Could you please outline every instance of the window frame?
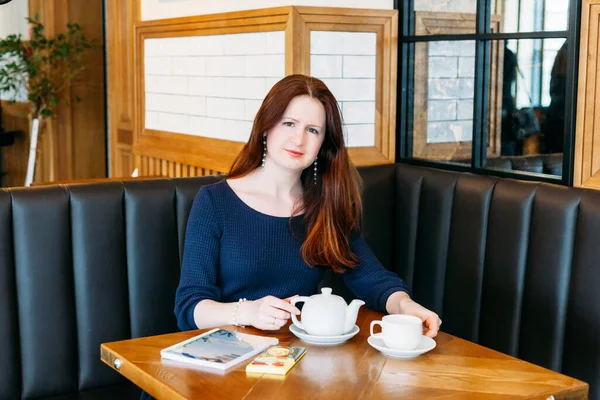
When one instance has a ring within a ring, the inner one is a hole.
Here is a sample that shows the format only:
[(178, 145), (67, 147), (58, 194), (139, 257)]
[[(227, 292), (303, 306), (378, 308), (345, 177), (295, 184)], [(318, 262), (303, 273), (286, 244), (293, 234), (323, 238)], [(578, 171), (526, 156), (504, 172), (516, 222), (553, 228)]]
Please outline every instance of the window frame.
[[(577, 97), (577, 84), (579, 65), (579, 50), (581, 15), (581, 2), (577, 0), (569, 0), (568, 29), (564, 31), (551, 31), (500, 33), (491, 33), (491, 5), (493, 0), (476, 0), (476, 32), (469, 34), (440, 34), (421, 36), (414, 35), (415, 25), (414, 0), (394, 0), (394, 8), (399, 10), (398, 45), (397, 105), (396, 116), (397, 135), (396, 146), (396, 158), (398, 162), (450, 170), (526, 180), (546, 182), (572, 186), (573, 182)], [(551, 39), (553, 38), (565, 39), (574, 45), (568, 45), (568, 55), (566, 91), (564, 144), (563, 151), (563, 173), (561, 177), (544, 174), (531, 173), (524, 171), (496, 170), (484, 167), (487, 148), (488, 126), (488, 107), (484, 104), (489, 101), (488, 85), (490, 66), (490, 45), (493, 40), (526, 39)], [(473, 132), (471, 161), (471, 165), (413, 158), (413, 136), (414, 55), (416, 43), (440, 41), (464, 41), (467, 40), (476, 41), (475, 64)]]

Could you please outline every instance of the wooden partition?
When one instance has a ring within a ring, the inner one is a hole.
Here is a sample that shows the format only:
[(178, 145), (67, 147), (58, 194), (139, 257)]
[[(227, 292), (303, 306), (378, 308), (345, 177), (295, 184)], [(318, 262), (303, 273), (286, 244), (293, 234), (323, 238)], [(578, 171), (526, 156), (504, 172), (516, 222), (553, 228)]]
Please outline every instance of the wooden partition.
[[(61, 94), (61, 102), (56, 110), (56, 117), (48, 121), (48, 126), (41, 136), (39, 145), (40, 151), (35, 180), (44, 182), (61, 180), (99, 178), (106, 176), (106, 150), (104, 84), (103, 0), (91, 0), (83, 2), (79, 0), (29, 0), (29, 16), (38, 15), (39, 19), (45, 26), (45, 33), (52, 36), (65, 31), (68, 23), (79, 23), (88, 39), (95, 42), (97, 46), (90, 50), (85, 59), (85, 70), (81, 71)], [(81, 102), (76, 101), (77, 97), (81, 98)]]
[(578, 97), (576, 134), (574, 158), (574, 185), (579, 186), (600, 189), (600, 73), (600, 39), (599, 35), (600, 21), (600, 0), (582, 0), (581, 38), (580, 43), (580, 62), (578, 82)]
[(198, 176), (216, 175), (225, 174), (225, 172), (198, 167), (197, 167), (179, 162), (174, 162), (154, 157), (144, 156), (139, 156), (139, 169), (146, 172), (142, 175), (149, 176), (187, 177)]
[(366, 146), (354, 146), (349, 149), (353, 162), (357, 165), (369, 165), (395, 162), (395, 131), (397, 47), (397, 11), (310, 7), (283, 7), (152, 21), (139, 21), (139, 3), (135, 0), (107, 0), (108, 26), (108, 42), (111, 163), (111, 176), (127, 176), (137, 167), (139, 175), (188, 176), (226, 173), (245, 142), (238, 140), (229, 140), (204, 134), (201, 130), (192, 134), (149, 128), (146, 120), (145, 43), (149, 39), (192, 37), (263, 32), (284, 32), (285, 54), (285, 75), (296, 73), (311, 75), (311, 31), (348, 32), (370, 32), (376, 36), (374, 144)]
[(19, 131), (20, 133), (15, 136), (13, 144), (2, 148), (3, 156), (3, 169), (6, 173), (5, 180), (5, 185), (9, 187), (14, 186), (20, 186), (24, 184), (27, 166), (27, 159), (29, 151), (29, 132), (30, 128), (28, 115), (30, 106), (26, 103), (16, 103), (10, 104), (5, 101), (1, 102), (3, 117), (2, 122), (3, 128), (7, 131)]
[(134, 129), (134, 31), (136, 22), (139, 18), (139, 5), (136, 0), (106, 0), (106, 17), (107, 73), (108, 80), (107, 88), (109, 123), (108, 123), (110, 158), (110, 177), (121, 177), (130, 176), (133, 171), (133, 158), (132, 153)]
[[(80, 179), (102, 178), (106, 176), (106, 150), (104, 85), (103, 0), (28, 0), (28, 14), (32, 17), (37, 16), (44, 25), (44, 33), (53, 36), (65, 31), (68, 23), (80, 23), (87, 38), (97, 44), (85, 57), (85, 69), (70, 82), (61, 94), (61, 102), (55, 111), (55, 117), (47, 120), (38, 144), (38, 156), (34, 178), (35, 183)], [(20, 130), (24, 133), (16, 137), (14, 145), (4, 148), (6, 177), (6, 186), (20, 186), (24, 185), (29, 153), (29, 119), (30, 109), (28, 103), (18, 103), (10, 104), (3, 102), (4, 119), (3, 124), (6, 130)], [(83, 101), (79, 103), (75, 100), (79, 97)]]

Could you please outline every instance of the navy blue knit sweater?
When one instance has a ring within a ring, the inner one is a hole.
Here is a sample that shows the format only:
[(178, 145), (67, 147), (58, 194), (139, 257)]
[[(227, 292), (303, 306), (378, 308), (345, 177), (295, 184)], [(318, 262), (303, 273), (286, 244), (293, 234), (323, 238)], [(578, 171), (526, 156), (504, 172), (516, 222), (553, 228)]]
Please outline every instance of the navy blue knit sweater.
[[(187, 225), (180, 282), (176, 293), (175, 312), (180, 330), (197, 329), (193, 316), (195, 307), (201, 300), (208, 299), (220, 302), (235, 302), (242, 298), (254, 300), (270, 295), (280, 298), (286, 298), (297, 294), (307, 296), (314, 294), (325, 272), (324, 267), (309, 267), (301, 256), (301, 244), (297, 235), (291, 234), (297, 229), (290, 229), (290, 218), (270, 216), (251, 208), (236, 195), (227, 182), (224, 180), (214, 184), (203, 186), (195, 197)], [(376, 258), (360, 234), (351, 237), (351, 249), (359, 256), (360, 265), (342, 275), (346, 284), (356, 297), (365, 301), (367, 307), (385, 313), (386, 299), (396, 291), (408, 291), (403, 281), (395, 274), (385, 269)], [(302, 216), (292, 218), (292, 227), (304, 227)]]

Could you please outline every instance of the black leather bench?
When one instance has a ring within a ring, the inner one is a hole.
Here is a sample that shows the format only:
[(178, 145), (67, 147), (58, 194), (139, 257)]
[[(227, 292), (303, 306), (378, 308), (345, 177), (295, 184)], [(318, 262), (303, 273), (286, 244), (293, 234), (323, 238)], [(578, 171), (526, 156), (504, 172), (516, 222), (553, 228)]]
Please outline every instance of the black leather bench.
[[(365, 180), (363, 229), (367, 241), (385, 266), (396, 271), (411, 285), (415, 299), (441, 315), (445, 331), (589, 382), (591, 399), (600, 397), (600, 278), (598, 237), (600, 233), (600, 196), (597, 192), (423, 168), (399, 164), (359, 169)], [(140, 392), (99, 360), (99, 346), (104, 342), (177, 331), (173, 308), (186, 222), (194, 196), (202, 185), (217, 181), (217, 177), (192, 178), (160, 179), (0, 190), (0, 399), (36, 398), (69, 399), (137, 399)], [(340, 279), (330, 274), (323, 283), (334, 285), (336, 293), (345, 293)]]

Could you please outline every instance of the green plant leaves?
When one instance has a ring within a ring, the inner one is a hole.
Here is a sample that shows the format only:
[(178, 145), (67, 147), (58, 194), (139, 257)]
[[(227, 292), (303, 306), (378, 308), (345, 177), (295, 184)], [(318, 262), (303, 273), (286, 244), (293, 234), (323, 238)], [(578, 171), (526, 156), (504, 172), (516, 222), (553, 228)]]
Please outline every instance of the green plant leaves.
[[(26, 87), (28, 94), (27, 98), (31, 102), (34, 115), (51, 116), (54, 109), (60, 102), (60, 94), (77, 75), (86, 68), (82, 60), (89, 49), (97, 45), (87, 40), (79, 24), (73, 23), (68, 23), (66, 32), (59, 33), (54, 37), (46, 37), (43, 25), (36, 14), (33, 18), (26, 18), (30, 25), (30, 41), (23, 41), (20, 35), (9, 35), (4, 39), (0, 39), (0, 92), (7, 92), (14, 96), (13, 101), (21, 89)], [(77, 96), (77, 102), (82, 100)]]

